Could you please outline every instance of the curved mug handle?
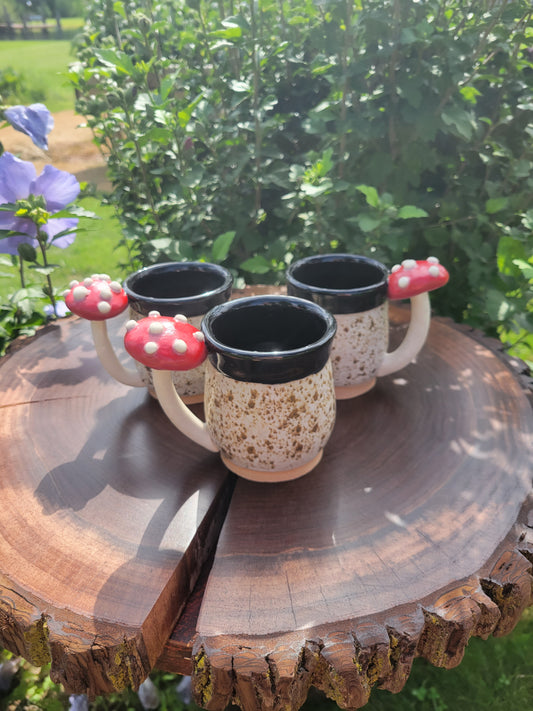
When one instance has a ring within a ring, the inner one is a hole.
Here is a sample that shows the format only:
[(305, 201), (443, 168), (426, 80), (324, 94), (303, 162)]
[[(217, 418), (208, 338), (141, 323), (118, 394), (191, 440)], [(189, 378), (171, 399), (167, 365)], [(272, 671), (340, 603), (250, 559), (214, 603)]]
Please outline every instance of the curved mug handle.
[(378, 377), (384, 376), (395, 372), (403, 368), (413, 361), (422, 348), (427, 338), (429, 330), (431, 314), (429, 297), (427, 292), (410, 298), (411, 308), (411, 315), (408, 329), (401, 344), (393, 351), (386, 353), (377, 372)]
[(208, 450), (214, 452), (218, 452), (219, 448), (209, 434), (206, 424), (187, 407), (172, 385), (172, 372), (168, 370), (159, 370), (153, 369), (152, 373), (154, 389), (161, 407), (174, 426), (193, 441)]
[(135, 387), (143, 387), (144, 385), (139, 372), (124, 367), (120, 362), (109, 339), (106, 321), (111, 318), (123, 312), (128, 306), (128, 298), (120, 283), (111, 279), (107, 274), (95, 274), (80, 281), (71, 281), (70, 288), (64, 293), (65, 303), (71, 312), (85, 319), (90, 321), (92, 335), (96, 353), (102, 365), (109, 375), (122, 384)]
[(401, 344), (394, 351), (385, 354), (384, 358), (377, 372), (378, 377), (394, 373), (409, 364), (417, 355), (425, 343), (429, 330), (431, 315), (430, 302), (428, 292), (434, 290), (447, 283), (449, 279), (449, 274), (436, 257), (428, 257), (428, 260), (421, 260), (407, 259), (392, 268), (388, 281), (388, 297), (392, 300), (410, 298), (411, 306), (411, 316), (407, 332)]

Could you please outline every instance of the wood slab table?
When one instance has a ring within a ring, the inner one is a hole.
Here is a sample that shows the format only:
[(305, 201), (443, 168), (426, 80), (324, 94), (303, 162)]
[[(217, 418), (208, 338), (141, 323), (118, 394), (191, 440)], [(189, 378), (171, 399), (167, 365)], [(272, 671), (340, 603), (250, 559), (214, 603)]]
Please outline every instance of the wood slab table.
[[(404, 685), (416, 655), (447, 668), (460, 663), (469, 637), (508, 634), (532, 600), (533, 534), (532, 460), (533, 418), (525, 384), (491, 347), (445, 320), (433, 319), (427, 343), (415, 363), (394, 375), (380, 379), (373, 391), (356, 399), (338, 402), (337, 422), (319, 467), (299, 480), (273, 485), (248, 482), (228, 473), (216, 455), (199, 448), (175, 430), (147, 391), (117, 384), (108, 377), (94, 355), (88, 323), (72, 318), (46, 329), (0, 361), (0, 645), (39, 665), (51, 662), (51, 676), (71, 693), (101, 694), (140, 684), (154, 667), (192, 676), (196, 702), (207, 709), (219, 710), (234, 702), (244, 709), (298, 709), (313, 684), (345, 708), (363, 707), (374, 685), (397, 693)], [(392, 342), (401, 337), (409, 312), (391, 307)], [(114, 319), (110, 329), (120, 351), (124, 319)]]

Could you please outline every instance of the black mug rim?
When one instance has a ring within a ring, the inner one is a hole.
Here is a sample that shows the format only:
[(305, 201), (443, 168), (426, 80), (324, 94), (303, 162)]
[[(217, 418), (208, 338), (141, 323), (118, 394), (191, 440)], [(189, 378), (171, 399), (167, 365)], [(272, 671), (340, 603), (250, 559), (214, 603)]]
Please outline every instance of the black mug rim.
[[(389, 270), (384, 264), (372, 258), (361, 255), (346, 253), (328, 253), (305, 257), (294, 262), (288, 267), (285, 274), (287, 285), (288, 293), (315, 302), (332, 313), (343, 314), (366, 311), (379, 306), (387, 300)], [(349, 288), (332, 288), (312, 285), (300, 280), (295, 274), (300, 268), (316, 264), (334, 264), (335, 262), (347, 264), (357, 264), (372, 267), (381, 277), (374, 282), (365, 286)]]
[[(230, 297), (233, 284), (233, 276), (225, 267), (210, 262), (194, 261), (173, 262), (169, 261), (144, 267), (127, 276), (123, 283), (123, 287), (127, 295), (131, 306), (146, 316), (150, 311), (156, 310), (166, 316), (173, 316), (180, 313), (188, 317), (204, 315), (211, 308), (226, 301)], [(220, 278), (220, 285), (215, 288), (189, 296), (161, 297), (144, 295), (136, 291), (135, 284), (144, 278), (158, 272), (164, 273), (171, 272), (190, 271), (191, 268), (203, 273), (210, 273)]]
[[(236, 380), (268, 384), (288, 382), (299, 379), (320, 371), (325, 365), (329, 357), (332, 343), (337, 327), (334, 317), (322, 307), (307, 300), (293, 296), (277, 295), (259, 295), (235, 299), (216, 306), (206, 313), (202, 321), (201, 328), (204, 334), (210, 361), (217, 370)], [(301, 347), (283, 350), (261, 351), (234, 347), (220, 341), (213, 333), (213, 322), (229, 311), (234, 312), (257, 307), (270, 306), (274, 308), (288, 307), (301, 310), (320, 318), (325, 327), (321, 337)]]

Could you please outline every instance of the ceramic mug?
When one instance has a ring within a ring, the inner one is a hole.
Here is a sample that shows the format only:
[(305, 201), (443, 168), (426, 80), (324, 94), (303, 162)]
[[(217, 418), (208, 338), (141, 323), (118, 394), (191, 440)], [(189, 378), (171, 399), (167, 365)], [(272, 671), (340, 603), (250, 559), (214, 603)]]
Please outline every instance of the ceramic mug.
[[(128, 276), (123, 285), (128, 298), (130, 319), (137, 320), (146, 317), (151, 312), (156, 311), (165, 316), (184, 315), (190, 323), (199, 328), (205, 313), (213, 307), (226, 301), (230, 298), (233, 280), (230, 272), (222, 266), (205, 262), (167, 262), (146, 267)], [(173, 379), (176, 389), (188, 405), (203, 401), (205, 366), (202, 364), (190, 371), (174, 372)], [(152, 375), (150, 369), (138, 364), (139, 372), (143, 382), (153, 394)]]
[[(189, 325), (160, 317), (148, 318), (132, 326), (125, 338), (126, 351), (153, 369), (153, 383), (161, 406), (173, 423), (193, 440), (212, 451), (218, 451), (227, 467), (238, 475), (254, 481), (275, 482), (297, 478), (312, 470), (319, 462), (334, 425), (336, 408), (330, 349), (336, 329), (335, 319), (324, 309), (308, 301), (286, 296), (256, 296), (229, 301), (213, 308), (206, 314), (198, 331)], [(184, 405), (172, 387), (169, 374), (178, 367), (192, 367), (198, 358), (207, 356), (204, 398), (205, 424)], [(182, 366), (176, 362), (186, 358)]]
[[(185, 319), (189, 319), (198, 326), (205, 312), (230, 298), (233, 280), (230, 272), (221, 266), (203, 262), (169, 262), (146, 267), (131, 274), (122, 285), (105, 274), (94, 274), (81, 281), (73, 281), (65, 295), (65, 301), (70, 311), (90, 321), (96, 352), (103, 366), (110, 375), (121, 383), (136, 387), (147, 386), (150, 393), (154, 394), (150, 370), (136, 363), (138, 369), (134, 370), (125, 366), (115, 351), (108, 336), (106, 320), (123, 312), (129, 305), (130, 319), (135, 321), (143, 318), (152, 312), (173, 316), (179, 314)], [(174, 374), (175, 386), (188, 404), (203, 401), (204, 366), (200, 365), (195, 371)]]
[[(376, 384), (376, 378), (398, 371), (412, 361), (425, 343), (430, 325), (430, 307), (427, 292), (445, 284), (449, 275), (436, 258), (420, 261), (408, 259), (392, 268), (390, 275), (386, 265), (365, 256), (338, 253), (311, 256), (292, 263), (286, 273), (287, 293), (308, 300), (320, 305), (334, 315), (337, 322), (337, 333), (333, 343), (331, 356), (333, 367), (337, 399), (352, 398), (368, 391)], [(411, 316), (408, 330), (401, 345), (392, 352), (387, 352), (389, 331), (388, 300), (392, 299), (411, 298)]]

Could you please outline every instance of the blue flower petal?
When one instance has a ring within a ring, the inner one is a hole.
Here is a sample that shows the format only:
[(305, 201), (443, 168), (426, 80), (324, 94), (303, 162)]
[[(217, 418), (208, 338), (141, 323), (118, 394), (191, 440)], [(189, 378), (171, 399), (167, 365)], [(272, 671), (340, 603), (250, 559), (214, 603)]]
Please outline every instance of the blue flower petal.
[(19, 234), (18, 238), (24, 240), (26, 235), (32, 238), (36, 237), (37, 231), (35, 224), (32, 220), (25, 218), (15, 217), (13, 213), (0, 211), (0, 230), (8, 230)]
[(63, 300), (59, 300), (55, 302), (55, 312), (54, 307), (50, 304), (46, 304), (44, 307), (44, 312), (48, 317), (52, 317), (63, 318), (70, 313), (68, 308)]
[(52, 129), (54, 125), (54, 119), (44, 104), (37, 103), (29, 106), (25, 106), (19, 105), (10, 107), (4, 111), (5, 119), (12, 125), (14, 129), (26, 134), (30, 137), (35, 145), (44, 150), (48, 150), (47, 135)]
[(0, 203), (8, 202), (13, 203), (20, 199), (26, 199), (29, 195), (32, 182), (35, 179), (36, 173), (35, 167), (32, 163), (20, 160), (7, 151), (0, 156)]
[(75, 232), (54, 239), (55, 235), (66, 230), (76, 229), (78, 222), (78, 218), (51, 218), (46, 225), (41, 228), (48, 236), (47, 242), (62, 249), (67, 247), (74, 242), (76, 236)]
[(80, 191), (80, 186), (75, 176), (65, 171), (60, 170), (50, 165), (46, 165), (41, 174), (32, 182), (31, 191), (34, 195), (43, 195), (47, 205), (47, 209), (51, 212), (56, 212), (62, 209), (76, 199)]
[(32, 245), (34, 248), (38, 249), (38, 244), (37, 240), (24, 235), (14, 236), (5, 238), (0, 240), (0, 253), (14, 255), (18, 255), (18, 246), (24, 243)]

